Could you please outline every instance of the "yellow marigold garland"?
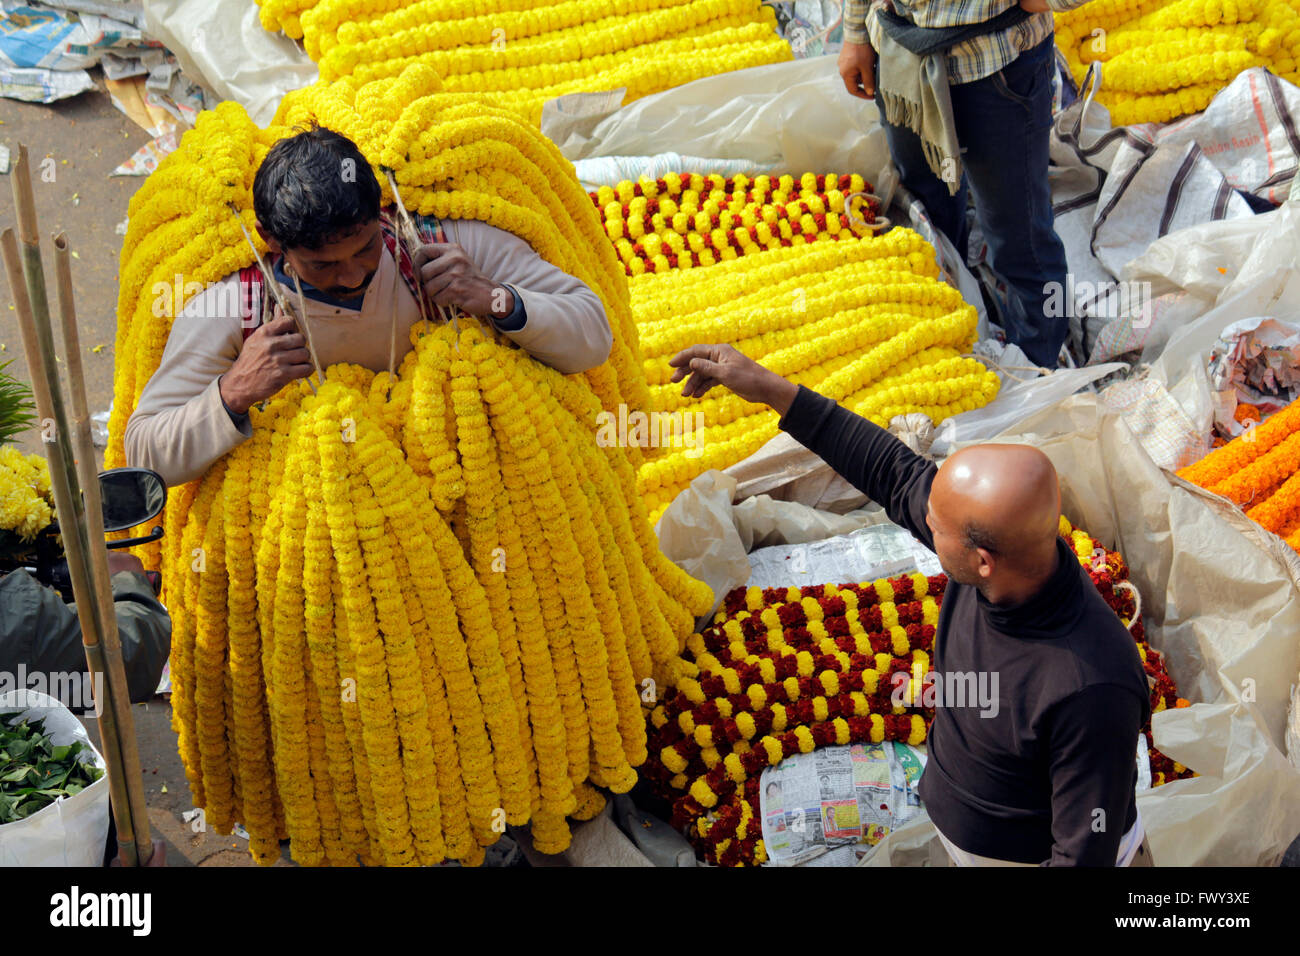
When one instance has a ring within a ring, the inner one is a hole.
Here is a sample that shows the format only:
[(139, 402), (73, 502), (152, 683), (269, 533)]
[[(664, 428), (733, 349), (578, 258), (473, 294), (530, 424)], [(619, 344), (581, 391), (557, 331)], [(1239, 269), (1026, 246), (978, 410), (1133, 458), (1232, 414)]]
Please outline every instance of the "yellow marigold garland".
[(1295, 84), (1300, 78), (1300, 5), (1294, 0), (1129, 0), (1098, 0), (1056, 16), (1057, 44), (1066, 57), (1076, 83), (1081, 83), (1089, 63), (1104, 63), (1102, 88), (1097, 96), (1117, 126), (1148, 122), (1164, 122), (1205, 109), (1214, 95), (1244, 70), (1258, 65)]
[(514, 0), (487, 6), (452, 0), (259, 0), (263, 26), (299, 38), (327, 81), (347, 77), (360, 84), (396, 76), (413, 63), (436, 70), (449, 90), (474, 92), (538, 121), (544, 101), (569, 93), (627, 88), (628, 100), (717, 73), (792, 59), (791, 49), (776, 31), (773, 10), (756, 0), (583, 0), (539, 6)]
[(998, 377), (976, 360), (961, 357), (974, 342), (976, 313), (953, 287), (939, 281), (932, 249), (913, 231), (897, 228), (879, 236), (774, 248), (704, 268), (636, 276), (631, 280), (633, 309), (639, 324), (644, 367), (659, 424), (657, 433), (646, 424), (641, 437), (628, 419), (628, 441), (644, 439), (650, 446), (636, 479), (653, 521), (657, 519), (681, 490), (703, 471), (737, 464), (778, 433), (776, 414), (729, 393), (711, 394), (700, 400), (683, 400), (667, 360), (681, 349), (699, 342), (732, 344), (774, 371), (830, 397), (886, 428), (895, 416), (921, 412), (936, 421), (988, 404), (998, 393)]

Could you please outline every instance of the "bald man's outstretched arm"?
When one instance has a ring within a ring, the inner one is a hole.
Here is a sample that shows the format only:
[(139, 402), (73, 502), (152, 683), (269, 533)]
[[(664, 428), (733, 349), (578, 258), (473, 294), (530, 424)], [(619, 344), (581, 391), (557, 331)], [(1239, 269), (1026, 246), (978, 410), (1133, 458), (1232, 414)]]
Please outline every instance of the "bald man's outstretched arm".
[(925, 522), (930, 490), (937, 468), (882, 428), (806, 387), (801, 387), (780, 423), (781, 428), (820, 457), (847, 481), (884, 507), (891, 520), (907, 529), (927, 547), (933, 549), (933, 535)]

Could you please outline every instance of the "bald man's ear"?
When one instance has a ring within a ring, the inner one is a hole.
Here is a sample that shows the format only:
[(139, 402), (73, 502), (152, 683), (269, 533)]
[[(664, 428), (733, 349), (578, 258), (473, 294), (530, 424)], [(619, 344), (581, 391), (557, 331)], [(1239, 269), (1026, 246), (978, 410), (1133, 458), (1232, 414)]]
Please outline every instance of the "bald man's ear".
[(980, 559), (980, 563), (976, 571), (982, 579), (986, 580), (990, 579), (996, 567), (997, 556), (993, 552), (981, 547), (976, 547), (974, 550)]

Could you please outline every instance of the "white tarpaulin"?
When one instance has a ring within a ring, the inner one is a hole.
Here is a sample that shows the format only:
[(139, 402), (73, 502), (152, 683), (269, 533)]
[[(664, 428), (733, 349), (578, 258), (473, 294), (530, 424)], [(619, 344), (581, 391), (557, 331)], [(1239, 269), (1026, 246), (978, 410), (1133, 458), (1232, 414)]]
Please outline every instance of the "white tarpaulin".
[(162, 42), (174, 53), (186, 74), (215, 93), (222, 100), (234, 100), (244, 106), (255, 123), (267, 126), (285, 92), (312, 84), (318, 77), (317, 67), (298, 46), (282, 34), (272, 34), (261, 26), (256, 0), (144, 0), (146, 34)]
[(1226, 330), (1240, 322), (1264, 320), (1300, 325), (1300, 274), (1294, 267), (1300, 259), (1300, 201), (1292, 200), (1277, 209), (1240, 221), (1203, 223), (1158, 240), (1126, 269), (1125, 277), (1150, 283), (1159, 301), (1170, 301), (1170, 313), (1179, 315), (1179, 324), (1165, 328), (1160, 340), (1150, 342), (1142, 357), (1152, 365), (1142, 381), (1121, 383), (1105, 391), (1106, 401), (1121, 412), (1151, 459), (1172, 471), (1205, 455), (1215, 414), (1215, 400), (1208, 369), (1210, 355)]
[(652, 94), (619, 108), (621, 97), (577, 93), (584, 108), (565, 108), (567, 97), (551, 103), (543, 114), (542, 129), (571, 161), (598, 156), (651, 156), (668, 150), (692, 156), (748, 161), (773, 173), (860, 173), (875, 185), (890, 160), (876, 105), (848, 95), (831, 55), (749, 68), (700, 79), (666, 91)]

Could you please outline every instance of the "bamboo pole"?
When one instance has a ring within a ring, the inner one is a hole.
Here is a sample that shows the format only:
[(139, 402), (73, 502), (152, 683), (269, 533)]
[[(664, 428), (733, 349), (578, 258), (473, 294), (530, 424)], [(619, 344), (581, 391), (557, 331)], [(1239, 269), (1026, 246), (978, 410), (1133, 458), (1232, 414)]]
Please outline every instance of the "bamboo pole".
[[(99, 610), (90, 593), (91, 588), (84, 555), (86, 542), (78, 532), (75, 514), (79, 498), (70, 486), (70, 476), (62, 457), (62, 450), (57, 447), (46, 451), (56, 508), (59, 516), (62, 540), (74, 592), (83, 642), (86, 646), (88, 667), (97, 684), (107, 693), (107, 682), (104, 677), (102, 650), (98, 642)], [(41, 424), (55, 422), (55, 446), (59, 445), (53, 395), (42, 357), (30, 300), (25, 287), (21, 258), (13, 231), (7, 228), (0, 236), (0, 245), (31, 375), (34, 396)], [(122, 754), (120, 749), (113, 708), (101, 705), (99, 724), (101, 743), (108, 769), (110, 805), (119, 835), (119, 846), (129, 839), (128, 862), (134, 862), (135, 850), (134, 834)]]
[[(104, 540), (102, 500), (95, 463), (89, 408), (86, 396), (72, 282), (70, 249), (65, 234), (61, 233), (53, 238), (55, 252), (56, 296), (61, 320), (69, 394), (72, 406), (71, 439), (79, 482), (83, 490), (87, 535), (92, 545), (89, 549), (93, 588), (97, 596), (102, 625), (99, 637), (103, 651), (109, 696), (114, 711), (124, 768), (138, 768), (140, 763), (129, 689), (123, 661), (106, 548), (93, 545)], [(153, 849), (141, 774), (128, 772), (126, 782), (137, 858), (145, 865), (150, 859)]]
[[(23, 237), (21, 253), (12, 228), (0, 234), (0, 246), (13, 298), (40, 418), (45, 429), (53, 423), (53, 438), (46, 438), (46, 452), (64, 548), (69, 567), (88, 664), (93, 674), (104, 674), (102, 648), (98, 640), (102, 630), (101, 612), (93, 593), (82, 497), (77, 486), (66, 412), (59, 387), (39, 243), (26, 147), (21, 145), (11, 175), (17, 220)], [(138, 862), (128, 786), (130, 775), (124, 762), (116, 714), (112, 707), (102, 707), (99, 723), (101, 741), (109, 771), (110, 797), (124, 863), (135, 866)], [(109, 683), (101, 678), (107, 692)]]

